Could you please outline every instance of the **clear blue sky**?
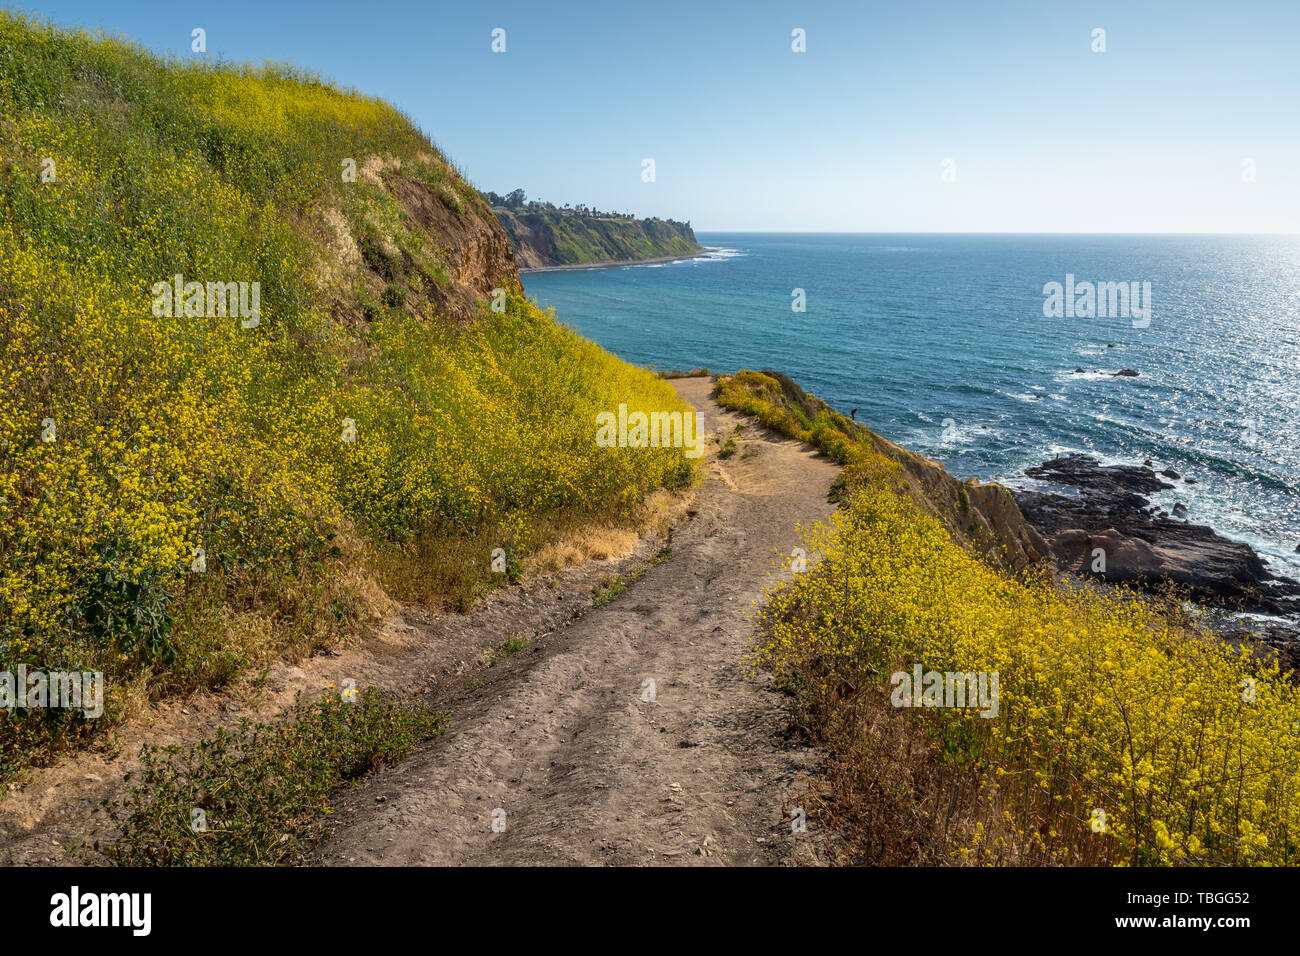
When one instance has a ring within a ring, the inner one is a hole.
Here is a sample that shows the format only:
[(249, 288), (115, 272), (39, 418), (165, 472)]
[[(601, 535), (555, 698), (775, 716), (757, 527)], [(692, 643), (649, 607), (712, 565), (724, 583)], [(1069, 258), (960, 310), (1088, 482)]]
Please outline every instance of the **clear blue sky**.
[[(691, 220), (697, 230), (1159, 232), (1296, 232), (1300, 222), (1300, 8), (1298, 0), (1069, 2), (736, 2), (570, 3), (376, 0), (277, 2), (273, 0), (29, 0), (20, 6), (62, 24), (108, 29), (151, 47), (189, 54), (191, 28), (206, 29), (209, 53), (240, 61), (288, 60), (389, 100), (413, 116), (479, 187), (504, 192), (518, 185), (533, 197)], [(491, 53), (491, 30), (506, 29), (506, 53)], [(791, 52), (791, 30), (806, 30), (807, 53)], [(657, 182), (641, 182), (641, 161), (655, 159)], [(1091, 52), (1093, 28), (1106, 30), (1106, 53)], [(941, 181), (943, 160), (955, 160), (956, 182)], [(1242, 183), (1244, 159), (1254, 160), (1257, 182)]]

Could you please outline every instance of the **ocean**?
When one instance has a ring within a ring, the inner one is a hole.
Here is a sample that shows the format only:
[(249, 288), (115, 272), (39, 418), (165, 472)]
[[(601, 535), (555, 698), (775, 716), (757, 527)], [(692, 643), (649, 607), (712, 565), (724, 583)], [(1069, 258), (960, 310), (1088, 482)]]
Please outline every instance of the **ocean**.
[[(1300, 269), (1300, 237), (1203, 235), (733, 234), (699, 234), (709, 257), (663, 264), (524, 274), (525, 291), (564, 323), (630, 362), (666, 369), (775, 369), (884, 436), (942, 462), (953, 475), (1033, 487), (1023, 470), (1059, 454), (1084, 451), (1107, 463), (1152, 463), (1195, 479), (1150, 499), (1167, 508), (1183, 501), (1192, 520), (1253, 545), (1276, 572), (1300, 578)], [(1132, 296), (1128, 315), (1078, 315), (1045, 315), (1045, 285), (1055, 282), (1081, 296), (1085, 283), (1123, 283)], [(795, 311), (796, 290), (803, 290), (804, 311)], [(1121, 368), (1139, 372), (1136, 377), (1115, 376)]]

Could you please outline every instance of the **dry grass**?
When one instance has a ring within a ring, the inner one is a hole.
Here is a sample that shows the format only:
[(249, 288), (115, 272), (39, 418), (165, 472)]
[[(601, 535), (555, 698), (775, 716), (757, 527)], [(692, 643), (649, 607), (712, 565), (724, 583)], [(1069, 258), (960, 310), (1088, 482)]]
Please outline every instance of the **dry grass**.
[(382, 173), (388, 170), (400, 170), (402, 164), (400, 158), (392, 155), (382, 157), (378, 155), (370, 155), (358, 167), (358, 175), (364, 180), (378, 186), (383, 186)]
[(975, 777), (939, 760), (924, 722), (901, 719), (882, 688), (875, 688), (858, 700), (858, 731), (853, 735), (843, 712), (819, 715), (795, 713), (800, 729), (832, 754), (801, 799), (810, 816), (829, 824), (832, 836), (829, 848), (837, 865), (904, 866), (962, 865), (976, 860), (963, 852), (981, 832), (985, 843), (1002, 838), (1006, 845), (999, 863), (1012, 866), (1022, 861), (1013, 829), (1001, 817), (998, 803), (982, 795)]
[(661, 490), (652, 493), (635, 512), (616, 521), (593, 521), (554, 530), (553, 537), (525, 561), (525, 572), (528, 579), (540, 574), (554, 572), (592, 561), (616, 561), (631, 554), (643, 536), (650, 535), (665, 537), (669, 529), (694, 500), (694, 488), (685, 491), (673, 492)]
[(395, 600), (437, 609), (451, 609), (463, 613), (469, 610), (477, 599), (496, 585), (490, 569), (492, 549), (500, 546), (501, 535), (491, 530), (482, 530), (469, 536), (445, 529), (434, 529), (417, 536), (409, 545), (375, 548), (373, 566), (385, 592)]
[(321, 285), (328, 285), (335, 277), (334, 268), (336, 264), (341, 264), (349, 273), (361, 265), (361, 255), (346, 219), (337, 209), (330, 208), (325, 210), (323, 217), (328, 233), (323, 243), (325, 254), (322, 261), (330, 271)]
[(545, 546), (528, 562), (529, 571), (553, 572), (590, 561), (609, 561), (625, 557), (633, 551), (640, 539), (635, 531), (625, 528), (594, 525), (568, 534), (562, 539)]
[[(530, 529), (525, 540), (511, 542), (509, 534), (499, 529), (486, 529), (473, 534), (439, 528), (417, 536), (410, 544), (373, 550), (370, 562), (382, 593), (394, 599), (440, 610), (468, 611), (478, 598), (500, 585), (520, 581), (531, 583), (541, 576), (594, 561), (608, 562), (623, 559), (633, 552), (644, 535), (663, 536), (694, 499), (694, 489), (673, 492), (658, 489), (631, 510), (600, 515), (564, 513), (540, 518)], [(506, 574), (491, 572), (492, 551), (502, 546), (509, 554)]]

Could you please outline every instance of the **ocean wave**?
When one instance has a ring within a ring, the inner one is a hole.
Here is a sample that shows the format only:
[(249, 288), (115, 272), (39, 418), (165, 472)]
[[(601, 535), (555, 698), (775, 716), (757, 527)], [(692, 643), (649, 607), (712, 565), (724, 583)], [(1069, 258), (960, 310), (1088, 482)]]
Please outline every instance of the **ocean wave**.
[(1078, 372), (1061, 370), (1053, 378), (1058, 382), (1076, 380), (1091, 381), (1115, 380), (1121, 378), (1114, 373), (1101, 370)]
[(1002, 438), (1005, 432), (986, 424), (980, 423), (971, 423), (959, 425), (950, 417), (944, 417), (940, 429), (930, 428), (910, 428), (907, 439), (903, 443), (906, 447), (922, 450), (947, 451), (961, 454), (970, 447), (979, 443)]

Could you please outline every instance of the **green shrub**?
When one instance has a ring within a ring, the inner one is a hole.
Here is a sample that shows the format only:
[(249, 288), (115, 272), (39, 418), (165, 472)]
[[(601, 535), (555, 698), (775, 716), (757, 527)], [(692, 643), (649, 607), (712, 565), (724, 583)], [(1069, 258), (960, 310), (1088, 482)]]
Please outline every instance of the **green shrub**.
[[(112, 861), (127, 866), (226, 866), (277, 865), (291, 862), (304, 846), (303, 835), (311, 823), (329, 809), (329, 795), (341, 784), (407, 755), (421, 741), (441, 733), (449, 714), (415, 704), (394, 704), (370, 687), (351, 704), (338, 695), (303, 703), (270, 724), (243, 720), (235, 731), (223, 730), (191, 747), (144, 748), (137, 781), (122, 802), (106, 806), (121, 829), (121, 838), (107, 852)], [(205, 828), (195, 827), (195, 810), (205, 814)]]

